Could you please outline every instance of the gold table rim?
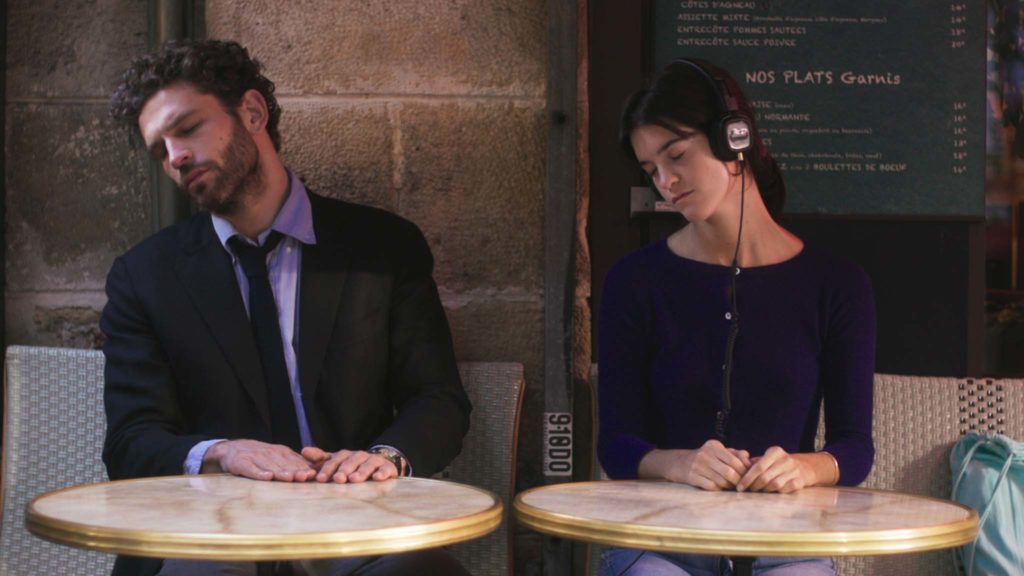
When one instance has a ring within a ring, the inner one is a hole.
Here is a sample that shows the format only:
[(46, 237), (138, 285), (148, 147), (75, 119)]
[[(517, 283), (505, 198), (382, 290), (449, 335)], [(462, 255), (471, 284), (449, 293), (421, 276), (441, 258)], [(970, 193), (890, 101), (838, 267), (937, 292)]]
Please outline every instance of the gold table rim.
[[(375, 555), (411, 551), (456, 543), (484, 536), (501, 526), (504, 508), (501, 499), (486, 489), (447, 480), (420, 478), (397, 478), (397, 482), (442, 483), (455, 485), (484, 494), (493, 501), (488, 509), (455, 518), (422, 522), (414, 525), (360, 530), (309, 532), (301, 534), (214, 534), (199, 532), (164, 532), (102, 527), (60, 519), (39, 512), (35, 507), (37, 501), (58, 494), (102, 485), (149, 482), (174, 478), (195, 479), (195, 476), (162, 476), (92, 483), (62, 488), (37, 495), (26, 505), (25, 524), (28, 531), (46, 540), (70, 546), (112, 553), (148, 557), (239, 561), (289, 560)], [(226, 473), (218, 477), (232, 477)]]
[(958, 503), (938, 498), (886, 490), (845, 487), (831, 488), (836, 490), (892, 494), (918, 499), (935, 501), (967, 511), (967, 518), (959, 521), (921, 528), (800, 532), (772, 532), (766, 540), (766, 532), (661, 527), (624, 522), (591, 519), (545, 510), (526, 503), (523, 499), (536, 492), (557, 490), (568, 485), (589, 485), (613, 482), (634, 483), (647, 481), (621, 481), (607, 480), (555, 484), (528, 489), (518, 494), (513, 501), (513, 510), (517, 520), (526, 526), (540, 532), (566, 538), (608, 545), (668, 552), (704, 553), (743, 556), (842, 556), (881, 555), (920, 552), (953, 547), (973, 541), (978, 533), (978, 515), (973, 509)]

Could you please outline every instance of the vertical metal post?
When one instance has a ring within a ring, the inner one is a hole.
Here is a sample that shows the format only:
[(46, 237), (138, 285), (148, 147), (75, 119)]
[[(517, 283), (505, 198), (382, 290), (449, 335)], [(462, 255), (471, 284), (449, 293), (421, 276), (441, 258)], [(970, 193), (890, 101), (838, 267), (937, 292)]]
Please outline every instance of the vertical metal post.
[[(544, 394), (545, 404), (543, 446), (544, 477), (548, 484), (570, 481), (572, 477), (573, 446), (572, 439), (572, 341), (573, 327), (576, 172), (576, 98), (577, 56), (576, 26), (577, 12), (576, 0), (547, 2), (548, 45), (547, 103), (548, 127), (545, 205), (544, 330)], [(544, 543), (544, 572), (545, 576), (568, 575), (572, 570), (572, 545), (569, 541), (546, 537)]]
[[(155, 49), (172, 39), (199, 38), (204, 34), (203, 17), (205, 3), (201, 0), (149, 0), (148, 5), (148, 36), (150, 50)], [(191, 208), (187, 198), (165, 174), (159, 162), (150, 160), (150, 187), (152, 202), (152, 226), (155, 231), (182, 220), (190, 214)]]
[[(5, 140), (7, 112), (6, 107), (6, 46), (7, 28), (6, 24), (0, 27), (0, 109), (4, 112), (0, 118), (0, 182), (4, 182), (3, 189), (4, 193), (0, 198), (0, 286), (6, 286), (6, 225), (6, 195), (6, 144)], [(6, 292), (4, 298), (0, 299), (0, 350), (6, 350)], [(0, 0), (0, 22), (7, 23), (7, 0)], [(6, 400), (5, 390), (0, 390), (0, 414), (3, 414)], [(3, 427), (0, 427), (0, 458), (2, 455)]]

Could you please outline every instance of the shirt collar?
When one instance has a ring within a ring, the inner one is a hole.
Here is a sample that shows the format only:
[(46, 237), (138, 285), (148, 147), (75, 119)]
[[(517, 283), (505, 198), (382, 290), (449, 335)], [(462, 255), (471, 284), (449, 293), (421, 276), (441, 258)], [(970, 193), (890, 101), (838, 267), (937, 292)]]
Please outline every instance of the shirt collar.
[[(286, 236), (292, 237), (304, 244), (312, 245), (317, 243), (313, 223), (311, 206), (305, 186), (300, 179), (288, 169), (289, 182), (285, 201), (275, 218), (270, 227), (259, 234), (257, 239), (261, 245), (271, 230), (275, 230)], [(211, 214), (212, 222), (216, 234), (221, 244), (227, 249), (227, 242), (231, 237), (240, 234), (228, 220), (215, 214)]]

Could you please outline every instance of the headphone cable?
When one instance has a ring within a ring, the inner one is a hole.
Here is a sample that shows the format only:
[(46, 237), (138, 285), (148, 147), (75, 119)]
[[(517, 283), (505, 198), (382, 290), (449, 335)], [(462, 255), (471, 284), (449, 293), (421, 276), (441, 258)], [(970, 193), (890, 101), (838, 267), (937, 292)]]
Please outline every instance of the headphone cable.
[(716, 413), (715, 430), (716, 435), (723, 444), (727, 442), (726, 427), (731, 410), (731, 376), (733, 364), (733, 353), (739, 329), (737, 297), (737, 284), (736, 279), (740, 272), (738, 264), (738, 257), (742, 235), (745, 204), (745, 178), (746, 168), (742, 151), (738, 155), (741, 171), (741, 199), (739, 224), (735, 249), (731, 265), (732, 271), (730, 281), (730, 329), (727, 341), (723, 365), (722, 408)]

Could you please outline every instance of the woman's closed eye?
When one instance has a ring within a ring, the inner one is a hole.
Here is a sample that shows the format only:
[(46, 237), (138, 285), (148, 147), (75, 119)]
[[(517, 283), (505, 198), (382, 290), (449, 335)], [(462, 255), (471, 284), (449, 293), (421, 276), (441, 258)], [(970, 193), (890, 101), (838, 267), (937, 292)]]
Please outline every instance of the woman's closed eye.
[(671, 161), (676, 162), (682, 160), (686, 154), (687, 151), (686, 148), (681, 149), (671, 150), (668, 155)]

